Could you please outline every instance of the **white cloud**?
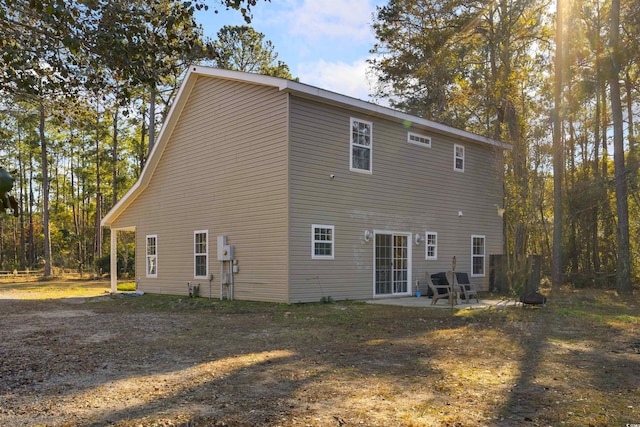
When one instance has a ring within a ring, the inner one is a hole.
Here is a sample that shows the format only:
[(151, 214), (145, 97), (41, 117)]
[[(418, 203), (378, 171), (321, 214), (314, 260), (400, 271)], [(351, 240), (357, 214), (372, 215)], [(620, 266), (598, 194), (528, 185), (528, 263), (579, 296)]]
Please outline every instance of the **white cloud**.
[(361, 59), (349, 64), (342, 62), (330, 62), (323, 60), (302, 63), (298, 65), (298, 75), (300, 82), (335, 92), (364, 100), (369, 100), (370, 87), (367, 76), (368, 65), (364, 59)]
[(283, 13), (280, 17), (280, 22), (288, 26), (288, 31), (293, 35), (314, 41), (330, 39), (349, 39), (356, 42), (368, 41), (372, 39), (371, 24), (371, 16), (376, 7), (368, 0), (305, 0), (295, 2), (292, 8)]

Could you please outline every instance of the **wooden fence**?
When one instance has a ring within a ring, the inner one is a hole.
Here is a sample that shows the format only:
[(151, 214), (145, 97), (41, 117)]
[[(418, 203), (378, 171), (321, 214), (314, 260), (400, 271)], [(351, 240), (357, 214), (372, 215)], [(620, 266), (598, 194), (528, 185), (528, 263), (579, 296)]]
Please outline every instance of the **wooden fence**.
[(15, 270), (11, 271), (0, 271), (0, 278), (7, 277), (27, 277), (42, 276), (43, 274), (43, 270)]

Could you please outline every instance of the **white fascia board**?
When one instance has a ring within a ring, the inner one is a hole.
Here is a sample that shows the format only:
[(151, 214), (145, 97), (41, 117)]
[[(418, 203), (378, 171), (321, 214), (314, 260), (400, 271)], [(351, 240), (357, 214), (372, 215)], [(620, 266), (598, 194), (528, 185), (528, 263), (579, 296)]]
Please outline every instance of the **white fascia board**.
[(287, 84), (293, 81), (275, 77), (257, 74), (223, 69), (201, 66), (191, 66), (189, 69), (189, 73), (205, 76), (214, 77), (221, 79), (233, 80), (267, 86), (271, 86), (276, 87), (282, 90), (286, 88)]

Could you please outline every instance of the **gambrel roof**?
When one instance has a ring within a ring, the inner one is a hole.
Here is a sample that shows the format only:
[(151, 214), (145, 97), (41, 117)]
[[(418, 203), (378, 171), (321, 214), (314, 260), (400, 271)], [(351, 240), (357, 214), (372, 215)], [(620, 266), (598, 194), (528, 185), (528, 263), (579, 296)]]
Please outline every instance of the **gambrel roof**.
[(276, 88), (285, 93), (290, 93), (296, 96), (370, 115), (402, 123), (410, 123), (431, 132), (452, 136), (461, 141), (490, 145), (500, 149), (511, 149), (510, 145), (498, 141), (449, 126), (428, 120), (386, 107), (291, 80), (268, 76), (201, 66), (191, 66), (188, 70), (174, 102), (171, 108), (148, 158), (140, 177), (127, 193), (105, 216), (101, 221), (101, 225), (107, 227), (111, 226), (119, 215), (126, 209), (147, 186), (186, 104), (189, 99), (190, 93), (199, 77), (208, 77), (234, 81)]

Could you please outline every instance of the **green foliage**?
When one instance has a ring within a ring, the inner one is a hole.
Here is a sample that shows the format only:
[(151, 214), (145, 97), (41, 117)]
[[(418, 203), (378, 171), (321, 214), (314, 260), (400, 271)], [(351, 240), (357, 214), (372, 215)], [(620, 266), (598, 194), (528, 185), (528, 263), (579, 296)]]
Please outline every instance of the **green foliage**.
[[(118, 277), (134, 277), (135, 271), (134, 272), (135, 262), (135, 253), (133, 252), (126, 254), (127, 258), (125, 260), (125, 254), (119, 252), (117, 257), (118, 259), (117, 261)], [(106, 272), (110, 272), (110, 262), (111, 258), (110, 254), (106, 254), (101, 257), (97, 258), (95, 262), (95, 268), (98, 273)]]
[(284, 78), (292, 79), (288, 66), (283, 61), (277, 61), (277, 54), (271, 41), (264, 40), (265, 36), (248, 26), (225, 26), (217, 32), (217, 39), (213, 43), (212, 47), (215, 65), (220, 68), (261, 74)]
[[(118, 0), (110, 2), (0, 0), (0, 92), (8, 108), (0, 109), (0, 154), (4, 167), (19, 170), (15, 190), (24, 209), (19, 219), (2, 219), (0, 268), (40, 267), (44, 257), (48, 269), (53, 265), (85, 271), (94, 267), (94, 255), (105, 249), (99, 224), (102, 215), (118, 200), (137, 178), (146, 161), (147, 139), (155, 122), (147, 118), (165, 113), (177, 90), (180, 75), (188, 64), (205, 58), (210, 52), (194, 19), (195, 10), (222, 7), (236, 9), (249, 21), (257, 0), (180, 1), (176, 0)], [(159, 107), (150, 114), (144, 106), (151, 95)], [(287, 65), (272, 64), (275, 73), (288, 71)], [(131, 271), (133, 262), (124, 262), (124, 271)], [(105, 260), (99, 259), (96, 265), (103, 267)]]

